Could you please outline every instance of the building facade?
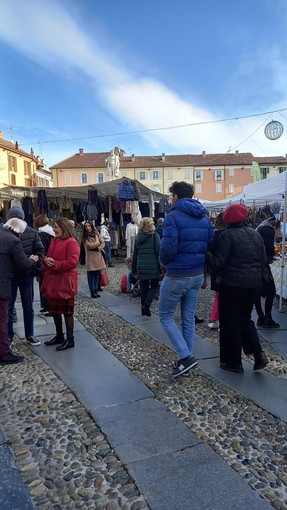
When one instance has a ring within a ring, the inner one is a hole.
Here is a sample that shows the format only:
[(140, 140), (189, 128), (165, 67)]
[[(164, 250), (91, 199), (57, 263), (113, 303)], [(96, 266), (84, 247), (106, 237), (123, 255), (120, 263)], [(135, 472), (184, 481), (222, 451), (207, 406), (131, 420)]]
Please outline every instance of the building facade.
[[(266, 177), (280, 171), (287, 163), (287, 159), (282, 157), (272, 158), (256, 158), (250, 153), (242, 153), (238, 152), (227, 154), (207, 154), (203, 151), (201, 155), (167, 155), (163, 153), (159, 156), (126, 156), (124, 151), (116, 147), (114, 151), (120, 156), (120, 165), (119, 176), (137, 180), (149, 188), (167, 194), (172, 182), (182, 180), (194, 184), (196, 198), (217, 201), (228, 198), (242, 191), (244, 186), (253, 182), (253, 175), (252, 162), (262, 159), (262, 169), (267, 161), (276, 160), (276, 166), (272, 166), (272, 172), (263, 172)], [(107, 173), (107, 159), (110, 152), (100, 153), (86, 153), (80, 148), (78, 153), (54, 165), (50, 169), (53, 174), (53, 182), (56, 187), (87, 185), (95, 185), (109, 180)]]
[(18, 142), (8, 141), (4, 139), (4, 134), (0, 130), (0, 181), (1, 185), (11, 185), (23, 187), (36, 186), (47, 187), (52, 185), (52, 176), (51, 172), (46, 170), (44, 161), (39, 156), (35, 157), (33, 149), (28, 153), (22, 150)]

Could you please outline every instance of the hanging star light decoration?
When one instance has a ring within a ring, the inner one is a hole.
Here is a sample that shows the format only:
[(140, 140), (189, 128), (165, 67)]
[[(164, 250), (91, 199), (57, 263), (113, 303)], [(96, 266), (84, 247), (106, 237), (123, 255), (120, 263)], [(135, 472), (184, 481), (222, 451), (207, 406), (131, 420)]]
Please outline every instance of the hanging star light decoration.
[(267, 138), (271, 140), (275, 140), (281, 137), (282, 134), (284, 130), (283, 126), (279, 121), (275, 121), (273, 120), (267, 124), (264, 130), (264, 133)]

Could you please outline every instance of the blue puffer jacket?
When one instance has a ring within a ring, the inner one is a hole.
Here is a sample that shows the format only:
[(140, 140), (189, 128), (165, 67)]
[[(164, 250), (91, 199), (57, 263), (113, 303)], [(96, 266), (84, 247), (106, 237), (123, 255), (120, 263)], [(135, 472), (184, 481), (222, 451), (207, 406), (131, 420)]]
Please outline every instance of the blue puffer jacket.
[(203, 273), (205, 262), (205, 252), (211, 247), (214, 234), (213, 228), (206, 214), (206, 211), (202, 204), (196, 200), (188, 198), (181, 198), (176, 201), (170, 212), (166, 217), (164, 223), (163, 237), (161, 242), (160, 251), (160, 259), (165, 268), (167, 276), (172, 276), (176, 277), (187, 276)]

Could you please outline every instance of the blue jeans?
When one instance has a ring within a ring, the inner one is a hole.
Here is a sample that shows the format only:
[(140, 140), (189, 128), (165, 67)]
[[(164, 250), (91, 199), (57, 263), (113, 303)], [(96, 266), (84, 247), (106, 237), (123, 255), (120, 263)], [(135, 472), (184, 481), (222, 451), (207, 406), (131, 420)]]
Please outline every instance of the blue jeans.
[(105, 251), (106, 259), (108, 263), (111, 263), (111, 245), (110, 240), (108, 243), (106, 240), (105, 245)]
[[(195, 319), (194, 317), (198, 300), (199, 290), (203, 283), (204, 275), (202, 274), (192, 276), (183, 278), (172, 278), (165, 276), (161, 285), (159, 301), (159, 315), (160, 321), (164, 329), (171, 341), (180, 359), (193, 355), (193, 351), (195, 336)], [(181, 305), (181, 312), (182, 332), (174, 321), (174, 313), (179, 302)]]
[(100, 271), (99, 270), (97, 271), (87, 271), (87, 277), (89, 288), (91, 292), (96, 291), (97, 293), (99, 284)]
[(34, 278), (31, 274), (25, 277), (12, 283), (10, 288), (11, 292), (11, 297), (9, 303), (8, 312), (9, 316), (8, 321), (8, 337), (11, 338), (13, 337), (13, 309), (15, 304), (17, 293), (18, 287), (20, 292), (23, 314), (24, 322), (25, 338), (34, 336), (34, 312), (33, 308), (34, 294)]

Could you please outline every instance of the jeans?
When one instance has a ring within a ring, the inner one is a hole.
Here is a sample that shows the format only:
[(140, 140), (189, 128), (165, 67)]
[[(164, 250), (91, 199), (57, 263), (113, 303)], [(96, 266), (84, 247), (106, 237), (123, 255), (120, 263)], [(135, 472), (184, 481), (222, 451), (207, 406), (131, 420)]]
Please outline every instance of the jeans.
[(8, 355), (10, 352), (10, 347), (8, 339), (7, 325), (8, 321), (8, 300), (5, 300), (0, 298), (0, 357)]
[(12, 283), (10, 288), (11, 290), (11, 298), (9, 302), (8, 312), (9, 316), (8, 321), (8, 337), (11, 338), (13, 337), (13, 310), (16, 299), (17, 293), (17, 289), (19, 288), (20, 293), (23, 312), (25, 337), (34, 337), (34, 312), (33, 308), (34, 294), (34, 278), (31, 274), (25, 277)]
[(91, 292), (96, 291), (97, 293), (99, 284), (100, 271), (99, 270), (97, 271), (87, 271), (87, 276), (89, 288)]
[[(204, 277), (203, 273), (201, 274), (183, 278), (172, 278), (165, 276), (161, 285), (159, 301), (159, 315), (160, 321), (164, 329), (171, 341), (180, 359), (193, 355), (193, 351), (195, 336), (195, 319), (194, 317), (198, 299), (199, 291), (203, 283)], [(181, 303), (181, 312), (182, 332), (177, 325), (173, 317), (178, 303)]]
[(105, 249), (106, 261), (109, 263), (111, 263), (111, 245), (110, 241), (106, 241), (105, 244)]

